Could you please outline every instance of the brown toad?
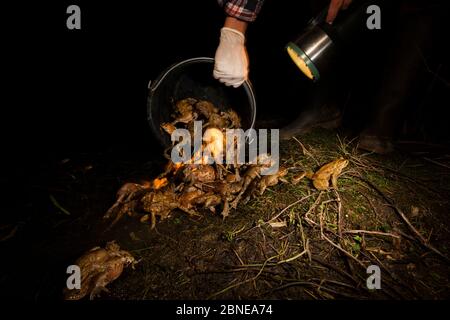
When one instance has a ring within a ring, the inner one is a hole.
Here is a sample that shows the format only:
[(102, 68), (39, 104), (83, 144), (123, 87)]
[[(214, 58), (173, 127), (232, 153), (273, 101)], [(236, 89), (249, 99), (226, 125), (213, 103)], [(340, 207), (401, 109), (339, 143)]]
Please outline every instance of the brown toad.
[(207, 183), (215, 181), (216, 177), (216, 171), (213, 166), (209, 165), (199, 164), (188, 164), (183, 171), (186, 182), (190, 183), (191, 185), (199, 183)]
[(195, 105), (196, 110), (207, 119), (209, 119), (212, 114), (217, 114), (219, 111), (220, 110), (211, 103), (212, 102), (202, 100), (202, 101), (197, 102)]
[(322, 166), (317, 172), (313, 174), (309, 173), (307, 176), (313, 180), (313, 184), (316, 189), (321, 190), (325, 190), (329, 188), (329, 183), (331, 179), (331, 181), (333, 188), (337, 189), (337, 179), (340, 174), (344, 168), (348, 165), (349, 161), (345, 159), (341, 158), (333, 161)]
[(167, 218), (173, 210), (179, 206), (174, 190), (173, 185), (168, 186), (160, 189), (153, 192), (150, 192), (144, 195), (141, 200), (143, 210), (151, 214), (151, 227), (154, 228), (156, 224), (156, 216), (159, 216), (161, 220)]
[(71, 289), (65, 288), (63, 292), (65, 300), (78, 300), (84, 298), (88, 293), (91, 300), (101, 292), (104, 291), (108, 292), (106, 286), (120, 276), (125, 266), (131, 265), (133, 269), (137, 262), (129, 252), (124, 250), (120, 250), (120, 246), (114, 241), (112, 241), (107, 243), (105, 248), (98, 247), (94, 247), (79, 258), (75, 264), (80, 268), (81, 274), (81, 285), (80, 289)]
[(176, 109), (177, 115), (175, 116), (175, 120), (171, 123), (174, 125), (181, 122), (182, 123), (186, 124), (196, 119), (197, 118), (197, 114), (193, 111), (193, 104), (196, 103), (196, 100), (192, 98), (189, 98), (178, 101), (176, 104), (175, 111)]

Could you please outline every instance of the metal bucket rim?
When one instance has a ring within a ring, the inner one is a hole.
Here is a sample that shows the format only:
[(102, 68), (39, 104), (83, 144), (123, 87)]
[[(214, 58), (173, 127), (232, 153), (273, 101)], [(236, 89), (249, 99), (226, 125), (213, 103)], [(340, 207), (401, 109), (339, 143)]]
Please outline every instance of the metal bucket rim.
[[(168, 68), (154, 81), (150, 81), (149, 86), (148, 84), (149, 91), (147, 107), (148, 116), (148, 120), (152, 121), (153, 119), (150, 108), (151, 100), (152, 93), (156, 90), (165, 78), (173, 71), (181, 66), (186, 64), (206, 62), (207, 63), (214, 63), (214, 58), (208, 57), (195, 57), (193, 58), (189, 58), (174, 64)], [(253, 110), (249, 128), (245, 131), (249, 132), (249, 129), (254, 129), (255, 124), (256, 120), (256, 100), (253, 88), (253, 86), (249, 80), (245, 80), (242, 86), (244, 89), (248, 98), (250, 99), (250, 104)], [(154, 125), (151, 125), (152, 131), (156, 134), (155, 130)]]

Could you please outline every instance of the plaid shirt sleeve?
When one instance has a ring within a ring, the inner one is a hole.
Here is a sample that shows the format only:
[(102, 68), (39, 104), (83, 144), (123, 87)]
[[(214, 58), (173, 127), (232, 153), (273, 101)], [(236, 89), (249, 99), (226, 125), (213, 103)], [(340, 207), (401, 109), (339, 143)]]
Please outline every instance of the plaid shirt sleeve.
[(223, 7), (227, 15), (244, 21), (251, 22), (255, 20), (265, 0), (218, 0), (219, 5)]

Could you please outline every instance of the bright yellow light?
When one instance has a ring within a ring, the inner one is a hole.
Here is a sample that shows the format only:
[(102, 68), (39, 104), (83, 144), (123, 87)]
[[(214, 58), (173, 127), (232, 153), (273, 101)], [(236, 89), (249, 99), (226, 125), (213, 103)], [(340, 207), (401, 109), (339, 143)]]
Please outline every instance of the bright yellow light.
[(168, 182), (167, 178), (163, 178), (161, 179), (157, 178), (153, 180), (153, 187), (156, 191), (157, 190), (167, 185), (168, 183)]
[(315, 78), (314, 77), (311, 71), (304, 61), (292, 48), (288, 47), (287, 46), (287, 51), (289, 55), (294, 62), (298, 67), (309, 79), (313, 80)]

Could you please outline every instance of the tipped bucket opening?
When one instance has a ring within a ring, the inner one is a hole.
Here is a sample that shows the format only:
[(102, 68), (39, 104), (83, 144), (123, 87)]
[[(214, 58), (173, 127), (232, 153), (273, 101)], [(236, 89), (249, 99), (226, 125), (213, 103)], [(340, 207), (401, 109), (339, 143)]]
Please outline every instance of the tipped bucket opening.
[(251, 83), (247, 80), (240, 88), (227, 87), (213, 77), (214, 59), (201, 57), (186, 60), (172, 66), (162, 73), (157, 80), (152, 83), (149, 89), (149, 93), (147, 106), (148, 120), (153, 133), (157, 139), (164, 147), (169, 147), (171, 143), (169, 135), (161, 130), (161, 124), (174, 120), (171, 116), (174, 112), (174, 107), (176, 102), (182, 99), (189, 98), (194, 98), (198, 100), (208, 100), (221, 110), (226, 110), (231, 108), (236, 111), (241, 118), (242, 129), (246, 130), (254, 127), (256, 116), (256, 102), (255, 97)]

